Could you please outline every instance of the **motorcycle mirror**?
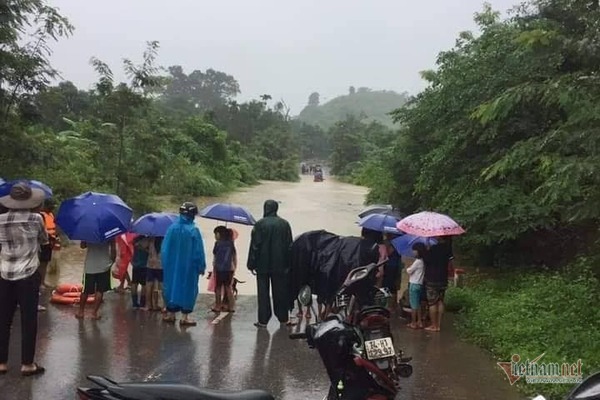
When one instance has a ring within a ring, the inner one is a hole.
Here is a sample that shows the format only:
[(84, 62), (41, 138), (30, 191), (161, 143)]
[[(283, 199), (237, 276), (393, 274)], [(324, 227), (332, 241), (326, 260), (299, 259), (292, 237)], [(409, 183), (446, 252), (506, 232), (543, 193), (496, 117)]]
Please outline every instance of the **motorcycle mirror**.
[(578, 385), (570, 394), (566, 400), (589, 400), (596, 399), (600, 397), (600, 372), (594, 373), (596, 374), (591, 375)]
[(311, 304), (312, 300), (312, 295), (311, 288), (307, 285), (306, 284), (300, 291), (298, 295), (298, 301), (304, 306), (308, 306)]

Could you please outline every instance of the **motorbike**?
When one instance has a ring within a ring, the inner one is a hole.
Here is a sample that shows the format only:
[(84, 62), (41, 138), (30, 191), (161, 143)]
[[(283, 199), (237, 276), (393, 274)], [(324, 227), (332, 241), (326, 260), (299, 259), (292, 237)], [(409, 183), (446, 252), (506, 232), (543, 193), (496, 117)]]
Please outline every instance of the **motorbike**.
[(77, 391), (80, 400), (274, 400), (273, 396), (266, 391), (258, 390), (248, 390), (231, 392), (197, 388), (190, 385), (176, 383), (154, 382), (126, 383), (118, 383), (107, 378), (98, 376), (89, 376), (86, 378), (97, 386), (90, 388), (79, 387)]
[[(597, 372), (584, 380), (573, 389), (566, 398), (565, 400), (600, 400), (600, 372)], [(545, 396), (539, 395), (531, 400), (546, 400)]]
[[(390, 327), (390, 312), (383, 306), (390, 295), (375, 286), (377, 271), (382, 264), (372, 264), (351, 270), (336, 296), (336, 302), (333, 314), (323, 320), (306, 326), (305, 332), (291, 333), (290, 339), (306, 339), (309, 347), (317, 349), (324, 364), (330, 379), (330, 389), (325, 399), (330, 400), (338, 399), (345, 400), (390, 400), (395, 398), (400, 388), (400, 378), (409, 378), (412, 374), (411, 357), (404, 357), (403, 353), (395, 349), (392, 333)], [(300, 292), (298, 299), (303, 306), (312, 307), (312, 293), (307, 285)]]

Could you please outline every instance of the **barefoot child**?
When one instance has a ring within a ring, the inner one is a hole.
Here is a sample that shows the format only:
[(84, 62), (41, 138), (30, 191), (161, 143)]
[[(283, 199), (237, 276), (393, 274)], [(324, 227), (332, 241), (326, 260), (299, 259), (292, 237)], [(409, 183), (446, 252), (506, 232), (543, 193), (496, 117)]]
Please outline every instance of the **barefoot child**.
[(214, 251), (213, 270), (216, 275), (215, 308), (217, 312), (221, 311), (234, 312), (234, 301), (232, 287), (232, 282), (235, 270), (237, 266), (237, 254), (233, 239), (233, 234), (232, 230), (227, 228), (216, 235), (218, 239), (215, 245)]
[(132, 281), (131, 292), (133, 308), (145, 308), (146, 304), (146, 292), (147, 270), (148, 257), (147, 244), (149, 239), (143, 236), (138, 236), (133, 240), (134, 250), (131, 262), (132, 266)]
[(421, 293), (423, 289), (424, 267), (424, 263), (423, 259), (425, 255), (426, 249), (425, 245), (422, 243), (415, 243), (412, 248), (415, 256), (415, 260), (411, 266), (406, 269), (409, 276), (409, 296), (412, 320), (408, 325), (409, 328), (415, 329), (419, 329), (423, 328), (421, 307)]
[(160, 305), (162, 295), (163, 271), (160, 255), (162, 242), (162, 238), (156, 237), (150, 237), (147, 245), (148, 253), (147, 270), (146, 293), (146, 305), (143, 310), (150, 311), (160, 311), (163, 309)]
[(87, 249), (84, 266), (84, 288), (80, 300), (79, 310), (76, 316), (79, 319), (84, 318), (86, 301), (91, 294), (95, 296), (94, 308), (92, 315), (92, 319), (100, 319), (99, 311), (103, 298), (103, 294), (111, 289), (111, 268), (116, 259), (116, 246), (114, 240), (102, 243), (91, 243), (81, 242), (80, 247), (83, 249)]

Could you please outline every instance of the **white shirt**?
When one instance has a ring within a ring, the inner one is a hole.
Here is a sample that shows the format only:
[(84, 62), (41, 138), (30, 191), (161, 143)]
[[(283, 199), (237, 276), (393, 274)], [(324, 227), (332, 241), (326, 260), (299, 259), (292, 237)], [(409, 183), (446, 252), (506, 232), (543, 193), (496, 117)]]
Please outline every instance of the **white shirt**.
[(409, 282), (416, 284), (423, 284), (424, 274), (424, 263), (422, 259), (416, 259), (410, 267), (406, 270), (409, 275)]

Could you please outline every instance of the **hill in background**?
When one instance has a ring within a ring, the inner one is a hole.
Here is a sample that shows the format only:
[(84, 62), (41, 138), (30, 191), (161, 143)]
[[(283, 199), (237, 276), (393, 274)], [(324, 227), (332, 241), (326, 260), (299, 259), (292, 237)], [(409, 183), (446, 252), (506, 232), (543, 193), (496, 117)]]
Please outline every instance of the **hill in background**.
[(315, 92), (310, 95), (308, 104), (300, 113), (296, 118), (300, 121), (319, 126), (327, 130), (338, 121), (345, 119), (348, 114), (360, 117), (364, 117), (364, 122), (377, 121), (389, 127), (394, 127), (392, 120), (388, 113), (404, 105), (407, 101), (409, 96), (406, 92), (400, 94), (393, 91), (374, 91), (368, 88), (360, 88), (357, 90), (350, 86), (349, 94), (337, 97), (321, 105), (319, 102), (319, 94)]

